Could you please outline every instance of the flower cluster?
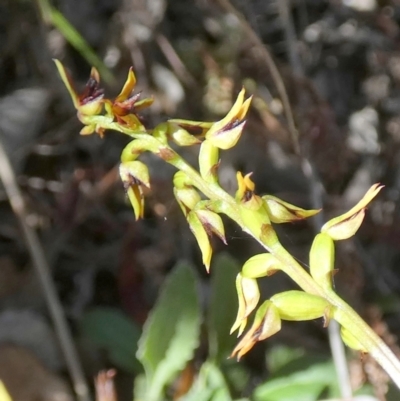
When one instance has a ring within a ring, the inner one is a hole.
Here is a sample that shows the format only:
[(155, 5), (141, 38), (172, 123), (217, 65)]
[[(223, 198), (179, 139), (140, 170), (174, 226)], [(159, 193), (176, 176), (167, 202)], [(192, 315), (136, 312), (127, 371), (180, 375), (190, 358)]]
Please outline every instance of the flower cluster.
[[(315, 238), (310, 253), (310, 274), (304, 271), (293, 259), (281, 245), (273, 228), (274, 224), (293, 222), (314, 216), (320, 210), (305, 210), (269, 195), (260, 196), (255, 193), (255, 187), (250, 174), (237, 173), (238, 190), (233, 198), (219, 184), (218, 172), (220, 151), (232, 148), (238, 141), (243, 131), (252, 97), (246, 98), (243, 88), (228, 114), (218, 122), (207, 122), (171, 119), (149, 130), (142, 124), (138, 111), (152, 104), (153, 98), (140, 99), (140, 94), (132, 94), (137, 81), (131, 68), (120, 94), (113, 100), (107, 99), (99, 85), (99, 74), (94, 68), (83, 92), (79, 95), (75, 90), (71, 79), (62, 64), (56, 59), (56, 64), (61, 77), (70, 94), (80, 120), (85, 125), (80, 134), (98, 133), (101, 137), (106, 129), (113, 129), (128, 135), (133, 139), (121, 153), (120, 175), (137, 220), (144, 215), (143, 187), (150, 187), (149, 168), (137, 158), (144, 152), (151, 152), (178, 168), (173, 180), (174, 194), (200, 248), (205, 267), (209, 272), (212, 255), (210, 237), (213, 233), (226, 244), (224, 226), (220, 214), (224, 213), (238, 224), (264, 246), (268, 252), (254, 256), (246, 262), (237, 277), (236, 286), (239, 301), (238, 314), (230, 332), (238, 330), (239, 336), (244, 332), (249, 316), (256, 310), (253, 323), (231, 354), (239, 358), (251, 349), (256, 342), (267, 338), (281, 329), (281, 320), (309, 320), (323, 317), (326, 325), (332, 317), (342, 323), (342, 338), (351, 348), (366, 350), (349, 328), (348, 320), (343, 320), (344, 313), (333, 296), (332, 281), (334, 271), (334, 242), (354, 236), (363, 221), (366, 207), (383, 187), (377, 184), (371, 187), (360, 202), (348, 212), (327, 222)], [(287, 291), (275, 295), (258, 306), (260, 298), (257, 279), (273, 274), (277, 271), (282, 271), (292, 277), (304, 291)], [(184, 161), (169, 144), (170, 140), (180, 146), (199, 145), (199, 171), (195, 170)]]

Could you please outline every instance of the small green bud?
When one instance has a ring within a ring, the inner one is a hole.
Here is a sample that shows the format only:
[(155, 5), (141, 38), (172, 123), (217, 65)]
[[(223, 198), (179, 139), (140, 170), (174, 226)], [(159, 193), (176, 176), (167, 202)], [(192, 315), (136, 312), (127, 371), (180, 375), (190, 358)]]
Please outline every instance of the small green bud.
[(168, 136), (167, 138), (168, 130), (168, 123), (161, 123), (155, 127), (152, 133), (152, 136), (158, 140), (158, 141), (164, 145), (167, 145), (168, 143)]
[(309, 258), (310, 258), (310, 272), (312, 277), (325, 289), (332, 289), (332, 281), (334, 269), (335, 256), (334, 241), (330, 236), (324, 233), (321, 233), (316, 235), (312, 245)]
[(190, 187), (192, 186), (192, 182), (188, 176), (187, 175), (187, 174), (181, 171), (178, 171), (178, 172), (174, 174), (173, 181), (174, 187), (178, 188), (176, 189), (181, 189), (185, 188)]
[(311, 320), (324, 317), (327, 322), (330, 317), (329, 311), (331, 304), (325, 299), (316, 295), (309, 294), (302, 291), (293, 290), (280, 293), (275, 295), (270, 299), (279, 312), (280, 317), (284, 320), (296, 321)]
[(285, 202), (278, 198), (270, 195), (266, 195), (262, 197), (266, 204), (268, 212), (271, 222), (276, 223), (281, 223), (292, 222), (310, 217), (318, 213), (321, 210), (306, 210), (290, 204)]
[(184, 188), (178, 189), (179, 188), (174, 188), (174, 194), (185, 216), (192, 210), (193, 210), (198, 203), (201, 199), (201, 198), (198, 192), (192, 187), (186, 187), (188, 188)]
[(328, 234), (333, 240), (341, 240), (348, 239), (356, 233), (364, 218), (366, 207), (379, 192), (384, 187), (378, 184), (374, 184), (367, 192), (361, 200), (348, 212), (329, 221), (322, 227), (321, 232)]
[(254, 279), (272, 275), (281, 268), (281, 264), (276, 257), (269, 253), (263, 253), (252, 257), (246, 261), (242, 269), (242, 275), (245, 277)]
[(247, 320), (247, 318), (256, 307), (259, 301), (260, 295), (258, 285), (256, 280), (251, 278), (243, 277), (242, 273), (238, 273), (236, 280), (236, 288), (238, 296), (238, 302), (239, 304), (237, 317), (231, 329), (231, 334), (238, 329), (239, 329), (238, 337), (241, 335), (245, 327)]
[(186, 130), (181, 127), (177, 124), (169, 123), (168, 126), (168, 131), (169, 135), (176, 144), (180, 146), (190, 146), (201, 143), (200, 142), (200, 140), (196, 137), (192, 135)]
[(204, 180), (210, 183), (216, 183), (218, 179), (217, 174), (217, 169), (219, 162), (219, 149), (212, 144), (209, 140), (204, 140), (200, 147), (199, 158), (199, 162), (200, 174)]
[(281, 320), (278, 311), (271, 301), (266, 300), (259, 308), (256, 313), (253, 324), (249, 331), (245, 335), (237, 345), (230, 356), (232, 357), (236, 356), (238, 360), (250, 350), (254, 346), (256, 342), (261, 341), (277, 333), (281, 328)]

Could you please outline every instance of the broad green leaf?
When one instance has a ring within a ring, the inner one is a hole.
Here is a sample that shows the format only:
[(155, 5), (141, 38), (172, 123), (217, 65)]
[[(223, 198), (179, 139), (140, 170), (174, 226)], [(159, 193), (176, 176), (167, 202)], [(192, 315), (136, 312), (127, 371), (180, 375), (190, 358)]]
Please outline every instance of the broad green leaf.
[(310, 366), (304, 366), (303, 369), (291, 374), (278, 377), (269, 380), (255, 389), (254, 396), (255, 401), (317, 401), (319, 396), (323, 390), (329, 387), (333, 388), (336, 381), (336, 376), (333, 364), (330, 362), (317, 363)]
[(106, 351), (112, 363), (128, 372), (135, 373), (142, 371), (141, 367), (135, 356), (140, 335), (140, 330), (130, 318), (117, 309), (111, 308), (100, 308), (100, 307), (87, 312), (84, 316), (80, 324), (80, 328), (81, 334), (88, 338), (92, 342)]
[(136, 401), (145, 401), (146, 399), (146, 387), (147, 383), (146, 382), (146, 378), (144, 374), (140, 374), (135, 377), (134, 382), (134, 389), (133, 387), (134, 396), (133, 400)]
[(144, 326), (143, 334), (139, 342), (137, 356), (144, 366), (147, 380), (147, 400), (159, 400), (165, 385), (171, 382), (181, 370), (183, 370), (187, 362), (192, 359), (194, 352), (199, 343), (201, 316), (199, 301), (196, 286), (196, 278), (193, 270), (187, 263), (180, 263), (174, 269), (166, 281), (156, 304)]
[(221, 371), (212, 361), (207, 361), (202, 365), (197, 378), (189, 392), (178, 401), (232, 401), (227, 384)]
[(248, 368), (243, 364), (239, 363), (234, 359), (228, 359), (222, 363), (221, 369), (228, 383), (229, 388), (231, 388), (235, 393), (239, 394), (243, 393), (248, 386), (251, 379), (251, 374)]
[(277, 345), (272, 348), (268, 353), (266, 358), (268, 370), (271, 374), (274, 374), (286, 365), (294, 360), (304, 356), (304, 350), (300, 348), (294, 348), (282, 345)]
[(235, 283), (236, 276), (240, 269), (240, 264), (227, 254), (221, 254), (216, 257), (213, 266), (211, 276), (211, 297), (208, 310), (208, 324), (209, 350), (210, 356), (218, 362), (227, 358), (231, 353), (237, 340), (235, 336), (230, 335), (230, 329), (235, 320), (238, 306)]

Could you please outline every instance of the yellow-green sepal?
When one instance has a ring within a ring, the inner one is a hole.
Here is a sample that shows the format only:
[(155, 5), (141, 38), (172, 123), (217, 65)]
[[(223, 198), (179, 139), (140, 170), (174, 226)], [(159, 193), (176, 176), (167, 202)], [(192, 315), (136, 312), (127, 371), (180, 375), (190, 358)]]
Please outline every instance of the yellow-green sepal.
[(240, 272), (236, 279), (236, 288), (238, 296), (238, 304), (239, 304), (237, 317), (231, 329), (231, 334), (239, 328), (238, 336), (240, 336), (244, 330), (247, 322), (247, 318), (256, 307), (258, 303), (260, 298), (260, 294), (257, 282), (255, 279), (244, 277)]
[(199, 159), (199, 167), (202, 178), (206, 181), (210, 183), (215, 183), (218, 181), (217, 170), (219, 162), (219, 149), (212, 144), (209, 140), (204, 140), (200, 146)]
[(192, 187), (186, 187), (181, 188), (174, 188), (174, 194), (184, 214), (186, 217), (188, 213), (195, 208), (199, 201), (201, 201), (201, 198), (198, 192)]
[(285, 202), (278, 198), (270, 195), (266, 195), (262, 197), (266, 205), (271, 222), (276, 223), (283, 223), (292, 222), (305, 219), (309, 217), (313, 216), (319, 212), (319, 209), (315, 210), (306, 210), (293, 205), (289, 203)]
[(354, 235), (360, 227), (365, 215), (365, 208), (381, 190), (383, 186), (379, 184), (374, 184), (367, 192), (361, 200), (350, 210), (348, 212), (329, 221), (321, 228), (321, 232), (328, 234), (333, 240), (342, 240), (347, 239)]
[(192, 135), (185, 129), (180, 126), (180, 125), (169, 122), (168, 125), (168, 134), (170, 137), (177, 145), (182, 146), (191, 146), (200, 143), (200, 139), (193, 135)]
[(73, 82), (71, 77), (63, 65), (58, 59), (54, 59), (53, 61), (55, 62), (57, 69), (62, 80), (69, 93), (75, 108), (78, 109), (80, 104), (79, 101), (79, 97), (76, 90), (75, 90)]
[(332, 285), (335, 259), (335, 248), (333, 239), (325, 233), (320, 233), (316, 235), (311, 248), (309, 257), (310, 265), (310, 271), (311, 275), (319, 285), (326, 289), (331, 289)]
[(150, 180), (149, 171), (147, 165), (140, 161), (136, 160), (132, 161), (124, 162), (120, 164), (120, 175), (123, 182), (130, 185), (132, 184), (132, 179), (134, 179), (136, 184), (145, 186), (150, 189)]
[(354, 350), (362, 352), (367, 353), (368, 351), (350, 331), (345, 328), (345, 327), (341, 326), (341, 332), (340, 330), (341, 337), (344, 343), (350, 348)]
[(121, 163), (119, 169), (120, 176), (127, 194), (129, 200), (133, 208), (136, 220), (143, 218), (144, 212), (144, 198), (143, 193), (142, 186), (150, 187), (149, 174), (147, 166), (143, 163), (139, 161), (131, 161), (129, 162)]
[(295, 321), (313, 320), (321, 317), (325, 317), (325, 321), (329, 321), (331, 304), (325, 299), (316, 295), (306, 293), (302, 291), (292, 290), (293, 291), (288, 291), (277, 294), (270, 298), (271, 301), (275, 306), (279, 312), (280, 317), (284, 320)]
[(281, 327), (281, 318), (277, 309), (271, 301), (267, 300), (259, 307), (256, 313), (252, 327), (249, 330), (236, 346), (231, 355), (231, 357), (237, 357), (238, 360), (250, 350), (256, 343), (270, 337), (280, 331)]
[(158, 140), (158, 141), (164, 145), (167, 145), (168, 143), (168, 129), (169, 131), (168, 123), (161, 123), (155, 127), (152, 133), (152, 136)]
[(209, 273), (212, 254), (212, 249), (208, 235), (202, 223), (197, 215), (194, 211), (190, 211), (187, 215), (187, 220), (189, 224), (190, 229), (194, 235), (199, 246), (200, 250), (202, 254), (202, 261), (207, 271)]
[(254, 256), (247, 260), (243, 266), (242, 271), (242, 275), (245, 277), (254, 279), (269, 276), (280, 270), (282, 265), (275, 256), (269, 253), (262, 253)]
[(226, 244), (225, 232), (223, 222), (221, 218), (218, 214), (206, 209), (200, 208), (198, 207), (202, 203), (198, 203), (195, 212), (199, 218), (203, 225), (206, 231), (209, 235), (213, 233), (219, 237), (224, 244)]
[(213, 124), (206, 134), (206, 138), (216, 147), (224, 150), (229, 149), (236, 145), (242, 133), (245, 123), (245, 118), (251, 102), (251, 97), (245, 100), (244, 101), (245, 91), (243, 88), (237, 98), (232, 108), (226, 116), (221, 120)]

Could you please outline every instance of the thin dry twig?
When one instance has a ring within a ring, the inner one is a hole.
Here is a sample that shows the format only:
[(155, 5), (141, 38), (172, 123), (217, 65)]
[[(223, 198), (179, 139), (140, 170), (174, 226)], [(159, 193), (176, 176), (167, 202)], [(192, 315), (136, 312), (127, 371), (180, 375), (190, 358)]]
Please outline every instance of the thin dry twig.
[(217, 3), (226, 11), (236, 16), (238, 19), (245, 34), (248, 38), (257, 48), (260, 54), (265, 60), (277, 89), (282, 102), (283, 107), (294, 150), (295, 154), (300, 155), (300, 150), (298, 132), (296, 127), (292, 110), (287, 92), (281, 75), (278, 68), (271, 55), (266, 45), (261, 40), (249, 24), (243, 15), (231, 4), (229, 0), (217, 0)]
[(190, 88), (194, 88), (198, 86), (196, 81), (187, 69), (177, 53), (168, 39), (164, 35), (159, 33), (155, 37), (156, 42), (171, 66), (175, 73), (181, 80), (184, 84)]
[(117, 401), (117, 397), (114, 382), (114, 378), (116, 374), (115, 370), (111, 369), (106, 371), (101, 371), (97, 376), (95, 380), (96, 401)]
[(24, 235), (28, 250), (42, 286), (46, 301), (65, 359), (74, 389), (79, 401), (90, 401), (89, 389), (84, 377), (83, 371), (78, 356), (64, 313), (63, 309), (50, 274), (50, 269), (45, 256), (42, 246), (36, 233), (27, 223), (27, 214), (24, 200), (21, 192), (17, 184), (16, 177), (8, 157), (0, 140), (0, 178), (3, 184), (11, 206), (17, 218)]

